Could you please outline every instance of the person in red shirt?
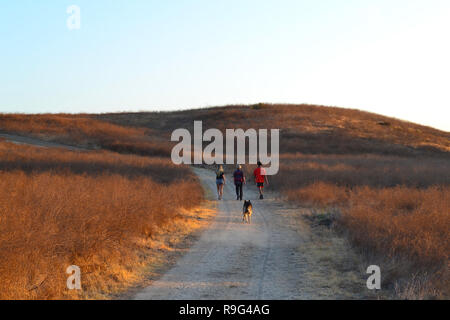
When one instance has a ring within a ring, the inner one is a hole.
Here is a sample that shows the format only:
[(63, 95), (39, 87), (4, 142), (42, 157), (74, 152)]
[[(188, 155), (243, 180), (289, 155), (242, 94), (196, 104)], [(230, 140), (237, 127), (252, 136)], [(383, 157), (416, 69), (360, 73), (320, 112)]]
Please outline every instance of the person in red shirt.
[(260, 199), (264, 199), (263, 195), (264, 183), (266, 182), (268, 186), (269, 183), (267, 178), (265, 169), (263, 167), (262, 169), (262, 164), (259, 160), (257, 163), (258, 166), (254, 171), (255, 182), (259, 190), (260, 195)]

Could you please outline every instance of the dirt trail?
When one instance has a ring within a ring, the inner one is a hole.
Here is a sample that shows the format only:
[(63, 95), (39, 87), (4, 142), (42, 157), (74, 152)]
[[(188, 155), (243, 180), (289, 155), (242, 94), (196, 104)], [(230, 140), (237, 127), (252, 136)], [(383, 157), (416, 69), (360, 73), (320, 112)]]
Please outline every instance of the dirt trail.
[(22, 136), (12, 134), (0, 133), (0, 139), (2, 138), (10, 142), (12, 142), (18, 144), (23, 144), (36, 146), (41, 147), (45, 147), (62, 148), (74, 151), (78, 151), (85, 150), (85, 149), (78, 147), (66, 145), (34, 138)]
[[(217, 202), (218, 213), (211, 225), (185, 255), (179, 259), (176, 265), (151, 285), (135, 295), (134, 299), (308, 299), (361, 298), (360, 293), (354, 291), (354, 281), (362, 289), (363, 283), (352, 275), (351, 282), (341, 278), (335, 289), (336, 275), (315, 262), (308, 254), (314, 255), (314, 250), (299, 250), (301, 246), (311, 247), (312, 238), (308, 226), (299, 218), (298, 209), (288, 207), (282, 201), (271, 199), (257, 200), (257, 189), (254, 185), (244, 187), (244, 198), (253, 200), (254, 212), (251, 225), (243, 224), (241, 214), (242, 202), (236, 200), (232, 184), (226, 184), (224, 194), (224, 200)], [(194, 168), (196, 173), (205, 187), (211, 190), (210, 195), (216, 195), (214, 175), (210, 170)], [(347, 283), (352, 283), (349, 288), (344, 288)], [(349, 276), (348, 271), (344, 278)]]

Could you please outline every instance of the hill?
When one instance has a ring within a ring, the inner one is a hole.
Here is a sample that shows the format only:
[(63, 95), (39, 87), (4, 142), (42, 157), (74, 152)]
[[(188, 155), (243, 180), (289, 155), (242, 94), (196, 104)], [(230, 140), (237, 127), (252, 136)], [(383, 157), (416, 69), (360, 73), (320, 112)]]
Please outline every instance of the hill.
[[(159, 164), (169, 168), (174, 176), (181, 177), (184, 169), (172, 168), (169, 157), (173, 144), (169, 141), (172, 131), (179, 128), (193, 130), (194, 120), (202, 120), (204, 128), (280, 129), (280, 171), (276, 176), (270, 177), (270, 188), (300, 207), (313, 208), (314, 214), (306, 218), (314, 225), (327, 226), (347, 237), (366, 259), (368, 264), (378, 264), (383, 271), (383, 287), (392, 288), (400, 298), (425, 298), (448, 297), (450, 288), (449, 263), (450, 242), (448, 232), (450, 205), (450, 133), (424, 126), (363, 111), (321, 106), (258, 104), (246, 106), (231, 106), (169, 112), (146, 112), (136, 113), (32, 115), (0, 114), (0, 133), (12, 133), (92, 149), (106, 149), (114, 153), (103, 153), (104, 162), (116, 152), (157, 158)], [(89, 160), (83, 166), (67, 161), (55, 165), (54, 160), (46, 159), (46, 164), (31, 165), (35, 158), (17, 162), (4, 152), (0, 171), (21, 170), (32, 174), (34, 167), (49, 169), (53, 165), (75, 173), (103, 171), (102, 165), (90, 170)], [(140, 170), (150, 175), (153, 181), (165, 183), (168, 170)], [(248, 177), (254, 168), (247, 165), (246, 170)]]
[(258, 104), (247, 106), (231, 106), (172, 112), (126, 113), (107, 114), (95, 115), (94, 118), (129, 127), (150, 128), (168, 136), (175, 128), (187, 128), (192, 130), (194, 120), (202, 120), (205, 128), (217, 128), (223, 130), (227, 128), (281, 128), (280, 147), (280, 153), (333, 154), (348, 154), (369, 153), (412, 156), (423, 155), (441, 155), (448, 156), (450, 149), (450, 133), (424, 126), (372, 113), (357, 110), (332, 107), (305, 105), (292, 105)]

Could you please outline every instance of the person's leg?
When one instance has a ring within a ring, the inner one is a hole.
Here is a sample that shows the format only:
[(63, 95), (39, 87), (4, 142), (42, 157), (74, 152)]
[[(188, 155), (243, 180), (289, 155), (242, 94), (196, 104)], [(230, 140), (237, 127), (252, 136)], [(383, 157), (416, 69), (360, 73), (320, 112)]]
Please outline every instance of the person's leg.
[(220, 184), (220, 198), (221, 200), (223, 196), (223, 192), (224, 184), (222, 184), (224, 183)]
[(241, 183), (237, 183), (236, 186), (236, 192), (237, 200), (242, 200), (243, 196), (243, 184)]
[(239, 200), (241, 200), (242, 202), (243, 196), (243, 185), (242, 182), (239, 186)]
[(216, 183), (217, 189), (218, 199), (220, 199), (220, 184)]
[(259, 183), (258, 186), (259, 187), (260, 199), (263, 199), (263, 188), (264, 188), (262, 183)]

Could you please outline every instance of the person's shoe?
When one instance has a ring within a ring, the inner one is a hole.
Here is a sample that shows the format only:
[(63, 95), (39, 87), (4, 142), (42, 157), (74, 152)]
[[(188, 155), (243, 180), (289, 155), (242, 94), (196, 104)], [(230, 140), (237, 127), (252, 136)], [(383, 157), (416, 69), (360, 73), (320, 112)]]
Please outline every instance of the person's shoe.
[(264, 199), (263, 195), (261, 193), (260, 198), (260, 199)]

